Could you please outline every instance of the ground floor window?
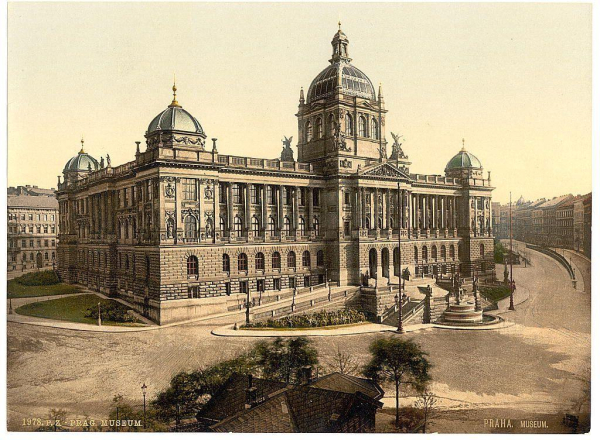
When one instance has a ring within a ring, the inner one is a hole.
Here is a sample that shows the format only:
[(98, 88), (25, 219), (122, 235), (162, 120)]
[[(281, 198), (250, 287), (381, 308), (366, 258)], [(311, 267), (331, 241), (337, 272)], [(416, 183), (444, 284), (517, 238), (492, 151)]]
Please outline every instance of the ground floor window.
[(248, 293), (248, 281), (240, 281), (240, 293)]
[(188, 289), (188, 298), (198, 298), (200, 297), (199, 292), (199, 286), (189, 286)]
[(264, 292), (265, 290), (265, 281), (263, 280), (257, 280), (257, 291), (260, 292)]
[(323, 274), (319, 274), (318, 277), (318, 284), (324, 284), (325, 282), (325, 278)]
[(273, 280), (273, 290), (281, 290), (281, 285), (280, 281), (282, 281), (278, 278), (274, 279)]
[(310, 276), (304, 276), (304, 285), (305, 287), (309, 287), (310, 285)]
[(227, 296), (230, 296), (231, 294), (231, 284), (230, 282), (226, 282), (225, 285), (225, 292)]
[(289, 277), (289, 288), (295, 288), (296, 286), (296, 282), (295, 277)]

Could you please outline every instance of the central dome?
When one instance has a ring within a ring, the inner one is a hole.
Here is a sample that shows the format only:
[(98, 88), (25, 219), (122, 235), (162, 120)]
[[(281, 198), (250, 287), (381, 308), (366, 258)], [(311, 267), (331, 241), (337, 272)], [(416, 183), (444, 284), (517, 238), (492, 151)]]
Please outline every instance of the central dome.
[(177, 88), (173, 84), (173, 101), (167, 108), (156, 116), (149, 125), (147, 132), (148, 135), (156, 131), (178, 131), (189, 132), (203, 135), (204, 133), (203, 129), (198, 120), (178, 104), (176, 97)]
[(348, 49), (349, 41), (345, 34), (340, 29), (334, 36), (332, 41), (333, 51), (332, 59), (330, 61), (331, 65), (326, 68), (321, 72), (317, 76), (312, 82), (308, 90), (308, 103), (335, 95), (340, 87), (342, 94), (352, 96), (373, 100), (377, 99), (376, 98), (375, 90), (371, 81), (361, 70), (355, 67), (350, 63), (351, 59), (348, 55)]

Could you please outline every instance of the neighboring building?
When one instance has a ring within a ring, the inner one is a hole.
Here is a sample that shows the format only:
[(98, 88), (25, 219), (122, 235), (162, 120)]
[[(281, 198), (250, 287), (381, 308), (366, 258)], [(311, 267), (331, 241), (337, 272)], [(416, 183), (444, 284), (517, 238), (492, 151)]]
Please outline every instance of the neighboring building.
[(500, 221), (500, 210), (501, 204), (498, 202), (492, 202), (492, 217), (493, 233), (494, 237), (499, 238), (501, 238), (499, 233)]
[(260, 379), (238, 374), (233, 374), (197, 415), (198, 423), (195, 429), (188, 426), (187, 430), (223, 432), (273, 433), (278, 432), (332, 432), (355, 433), (374, 432), (376, 411), (384, 405), (379, 401), (383, 396), (383, 390), (371, 380), (335, 373), (303, 385), (292, 385), (282, 382)]
[[(7, 271), (24, 271), (43, 267), (54, 268), (56, 261), (56, 257), (58, 233), (58, 202), (52, 191), (28, 186), (8, 189), (9, 196), (7, 197), (8, 219), (7, 227), (8, 237), (7, 244), (8, 248)], [(23, 188), (32, 188), (36, 191), (30, 192), (21, 190)], [(21, 195), (10, 195), (12, 193)]]
[(35, 196), (45, 196), (54, 198), (56, 197), (55, 192), (56, 192), (55, 188), (47, 189), (39, 187), (35, 185), (24, 185), (26, 186), (8, 187), (7, 192), (8, 196), (24, 195)]
[(288, 139), (280, 160), (223, 155), (218, 152), (216, 137), (208, 148), (205, 144), (207, 136), (199, 121), (179, 105), (174, 91), (172, 103), (151, 121), (146, 132), (146, 150), (137, 150), (134, 161), (115, 167), (98, 161), (82, 151), (66, 164), (58, 191), (61, 231), (58, 255), (60, 273), (65, 282), (76, 283), (128, 300), (136, 309), (160, 324), (226, 311), (229, 294), (242, 302), (247, 292), (288, 289), (324, 283), (325, 276), (342, 285), (359, 285), (367, 278), (395, 278), (399, 273), (398, 234), (402, 242), (401, 263), (414, 275), (443, 275), (459, 271), (464, 276), (494, 277), (491, 195), (493, 188), (478, 159), (463, 147), (447, 164), (444, 175), (410, 173), (410, 163), (397, 140), (388, 159), (385, 123), (387, 111), (380, 86), (378, 94), (367, 76), (349, 62), (347, 37), (340, 29), (333, 38), (331, 64), (314, 79), (305, 98), (301, 90), (298, 111), (298, 162), (290, 160)]
[(575, 198), (571, 197), (556, 206), (556, 239), (554, 240), (556, 247), (567, 248), (572, 248), (574, 239), (574, 204)]
[(573, 249), (583, 253), (589, 258), (591, 258), (591, 234), (592, 212), (592, 193), (589, 193), (583, 196), (578, 196), (573, 205)]

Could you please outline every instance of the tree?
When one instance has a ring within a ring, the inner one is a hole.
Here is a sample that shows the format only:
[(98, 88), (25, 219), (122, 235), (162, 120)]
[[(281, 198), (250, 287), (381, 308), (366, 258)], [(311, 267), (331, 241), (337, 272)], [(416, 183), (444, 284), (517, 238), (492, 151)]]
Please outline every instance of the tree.
[(380, 383), (391, 382), (395, 385), (396, 421), (396, 426), (399, 426), (399, 393), (402, 385), (413, 388), (419, 392), (423, 391), (431, 378), (429, 374), (430, 364), (426, 357), (427, 353), (423, 352), (417, 344), (410, 340), (397, 339), (392, 337), (386, 338), (381, 337), (372, 342), (369, 348), (371, 359), (364, 369), (364, 375)]
[(340, 349), (340, 345), (338, 343), (336, 352), (330, 356), (326, 364), (329, 371), (334, 372), (338, 372), (342, 374), (346, 374), (350, 375), (354, 374), (359, 371), (360, 368), (358, 363), (357, 358), (348, 352), (344, 352)]
[(285, 340), (281, 338), (277, 338), (272, 343), (262, 342), (257, 343), (252, 351), (252, 356), (257, 367), (263, 378), (268, 379), (279, 380), (288, 383), (300, 383), (302, 378), (301, 371), (304, 367), (315, 367), (318, 363), (318, 353), (311, 345), (310, 341), (304, 337)]
[(426, 434), (426, 429), (428, 418), (432, 418), (437, 403), (437, 399), (435, 395), (431, 392), (426, 389), (420, 393), (416, 402), (415, 403), (416, 408), (422, 411), (423, 415), (423, 423), (422, 432)]
[(406, 267), (402, 272), (402, 279), (409, 281), (410, 279), (410, 275), (411, 275), (410, 271), (408, 267)]

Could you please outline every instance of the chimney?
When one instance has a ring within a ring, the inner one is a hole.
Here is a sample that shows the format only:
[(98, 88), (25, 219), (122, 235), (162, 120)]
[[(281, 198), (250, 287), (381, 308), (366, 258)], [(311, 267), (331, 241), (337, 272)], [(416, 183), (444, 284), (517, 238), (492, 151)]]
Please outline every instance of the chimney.
[(256, 406), (257, 402), (257, 391), (256, 387), (253, 386), (253, 378), (252, 374), (248, 374), (248, 378), (247, 376), (248, 381), (246, 391), (246, 401), (245, 408), (248, 409), (253, 407)]
[(311, 383), (312, 379), (312, 366), (308, 365), (301, 367), (300, 374), (300, 383), (304, 385), (307, 385)]

